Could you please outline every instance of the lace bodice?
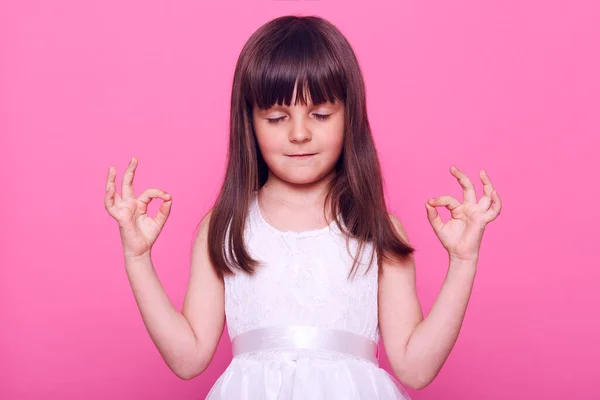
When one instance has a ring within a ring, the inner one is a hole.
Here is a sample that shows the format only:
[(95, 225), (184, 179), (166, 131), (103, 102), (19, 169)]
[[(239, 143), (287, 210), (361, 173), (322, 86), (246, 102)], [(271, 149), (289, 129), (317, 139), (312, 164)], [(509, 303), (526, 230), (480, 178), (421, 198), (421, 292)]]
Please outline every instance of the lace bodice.
[[(252, 199), (244, 235), (250, 255), (261, 263), (254, 277), (240, 271), (224, 277), (225, 287), (225, 309), (228, 331), (231, 339), (240, 334), (254, 329), (273, 326), (304, 325), (338, 329), (361, 335), (375, 341), (379, 340), (377, 295), (378, 289), (376, 255), (372, 267), (364, 274), (373, 248), (370, 244), (365, 247), (357, 273), (348, 280), (348, 274), (352, 266), (353, 260), (348, 251), (345, 239), (335, 222), (326, 228), (304, 232), (281, 232), (268, 223), (262, 218), (256, 195)], [(357, 240), (351, 239), (349, 248), (352, 254), (356, 254)]]

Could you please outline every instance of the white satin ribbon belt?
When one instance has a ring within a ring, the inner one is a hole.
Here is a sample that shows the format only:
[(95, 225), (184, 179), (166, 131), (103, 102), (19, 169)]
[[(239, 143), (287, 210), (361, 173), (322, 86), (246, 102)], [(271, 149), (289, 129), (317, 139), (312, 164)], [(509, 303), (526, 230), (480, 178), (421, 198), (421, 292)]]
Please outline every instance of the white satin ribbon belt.
[(301, 349), (310, 350), (322, 350), (349, 354), (366, 359), (378, 365), (378, 343), (365, 337), (341, 330), (304, 326), (285, 326), (283, 327), (266, 327), (242, 333), (234, 337), (232, 341), (233, 356), (245, 353), (276, 349), (287, 350)]

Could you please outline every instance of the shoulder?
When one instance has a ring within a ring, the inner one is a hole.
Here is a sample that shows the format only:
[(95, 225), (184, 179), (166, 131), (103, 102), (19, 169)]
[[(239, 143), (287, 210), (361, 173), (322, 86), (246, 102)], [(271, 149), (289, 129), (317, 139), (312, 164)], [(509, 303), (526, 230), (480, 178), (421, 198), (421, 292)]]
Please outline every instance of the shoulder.
[(196, 227), (196, 230), (193, 239), (192, 257), (200, 255), (203, 257), (207, 257), (210, 261), (211, 257), (207, 255), (211, 253), (211, 242), (210, 238), (214, 236), (214, 229), (210, 226), (217, 222), (214, 215), (214, 209), (211, 209), (205, 213)]
[(390, 212), (388, 212), (388, 216), (396, 232), (400, 237), (400, 238), (408, 244), (410, 244), (407, 232), (402, 223), (400, 219)]
[(197, 228), (196, 234), (196, 238), (195, 240), (196, 244), (207, 240), (210, 223), (211, 219), (214, 209), (211, 209), (203, 216)]
[[(392, 269), (393, 270), (397, 270), (399, 266), (404, 267), (400, 270), (404, 270), (404, 274), (408, 274), (407, 278), (412, 280), (413, 278), (415, 266), (414, 257), (412, 254), (406, 257), (400, 257), (396, 254), (389, 257), (384, 257), (381, 264), (382, 272)], [(412, 247), (406, 230), (403, 224), (399, 218), (390, 212), (388, 212), (388, 216), (393, 229), (399, 240), (409, 247)]]
[(205, 214), (201, 220), (200, 224), (201, 228), (204, 226), (207, 228), (210, 224), (211, 219), (214, 211), (214, 208), (212, 208)]

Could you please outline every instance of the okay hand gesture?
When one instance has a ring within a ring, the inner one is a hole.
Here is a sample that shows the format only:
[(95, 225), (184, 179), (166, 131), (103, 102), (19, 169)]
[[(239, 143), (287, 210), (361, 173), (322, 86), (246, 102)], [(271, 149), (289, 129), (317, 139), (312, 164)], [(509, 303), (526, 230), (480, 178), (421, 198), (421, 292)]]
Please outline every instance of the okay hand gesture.
[[(464, 203), (460, 202), (452, 196), (446, 195), (431, 199), (425, 204), (429, 221), (442, 244), (449, 254), (451, 259), (465, 261), (477, 261), (479, 250), (485, 227), (499, 215), (502, 207), (501, 200), (486, 173), (482, 170), (479, 175), (483, 185), (484, 194), (478, 202), (473, 184), (465, 174), (452, 165), (450, 171), (456, 177), (464, 192)], [(451, 219), (446, 222), (442, 220), (437, 211), (438, 206), (446, 207), (451, 212)]]
[[(160, 189), (146, 189), (138, 198), (134, 198), (133, 179), (138, 160), (133, 157), (124, 175), (122, 182), (122, 197), (117, 193), (115, 181), (116, 169), (110, 166), (106, 184), (105, 207), (108, 212), (118, 223), (125, 257), (130, 258), (138, 257), (149, 253), (153, 245), (163, 228), (170, 213), (172, 202), (171, 195)], [(147, 208), (153, 198), (162, 198), (163, 202), (154, 218), (150, 218), (147, 214)]]

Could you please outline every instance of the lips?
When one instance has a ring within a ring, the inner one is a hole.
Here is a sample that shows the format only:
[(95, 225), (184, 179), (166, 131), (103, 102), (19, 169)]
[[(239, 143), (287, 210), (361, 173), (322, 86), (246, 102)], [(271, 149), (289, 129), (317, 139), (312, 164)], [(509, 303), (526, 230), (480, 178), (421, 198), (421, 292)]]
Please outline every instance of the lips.
[(299, 158), (304, 158), (312, 156), (316, 154), (317, 153), (306, 153), (304, 154), (294, 154), (288, 155), (288, 157)]

